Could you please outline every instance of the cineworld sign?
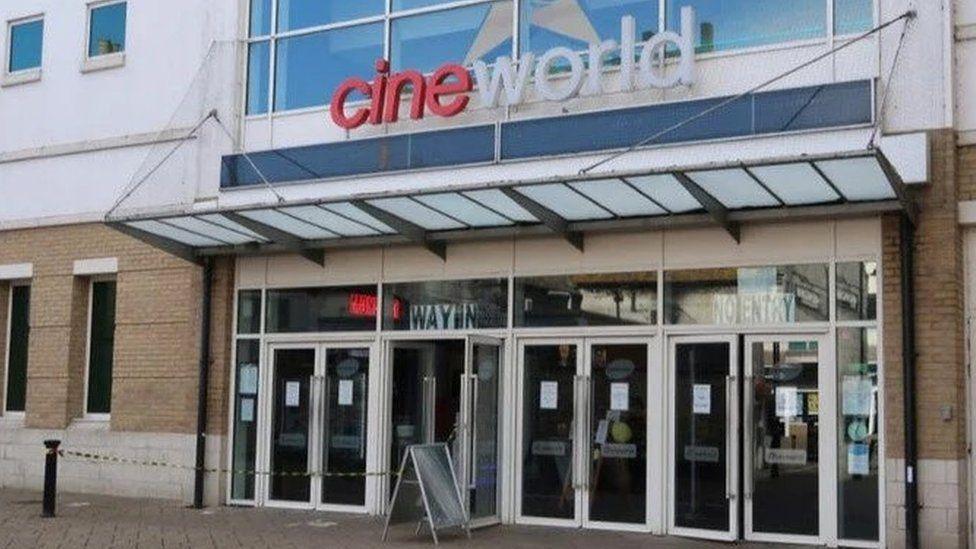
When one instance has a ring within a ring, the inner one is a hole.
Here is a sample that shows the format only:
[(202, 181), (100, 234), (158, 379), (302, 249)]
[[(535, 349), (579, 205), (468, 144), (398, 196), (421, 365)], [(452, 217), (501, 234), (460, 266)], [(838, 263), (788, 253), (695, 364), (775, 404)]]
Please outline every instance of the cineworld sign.
[[(402, 95), (410, 91), (410, 119), (423, 119), (427, 111), (439, 117), (452, 117), (463, 112), (469, 105), (476, 82), (478, 97), (484, 108), (521, 105), (533, 74), (536, 95), (543, 100), (561, 102), (581, 95), (592, 96), (610, 92), (628, 92), (636, 89), (665, 88), (693, 85), (695, 76), (694, 43), (695, 15), (692, 7), (684, 7), (681, 11), (681, 35), (670, 31), (659, 33), (643, 44), (639, 58), (635, 55), (621, 55), (619, 84), (616, 90), (606, 90), (604, 84), (604, 56), (618, 49), (622, 52), (637, 52), (636, 21), (631, 15), (621, 18), (621, 41), (609, 40), (589, 45), (587, 56), (591, 63), (587, 67), (581, 54), (566, 47), (556, 47), (546, 52), (537, 59), (533, 53), (527, 53), (516, 68), (509, 57), (498, 57), (492, 69), (482, 60), (473, 63), (475, 82), (467, 69), (458, 63), (445, 63), (426, 79), (418, 70), (408, 70), (391, 74), (388, 60), (376, 60), (376, 77), (370, 82), (356, 76), (345, 80), (335, 91), (330, 104), (331, 119), (340, 127), (351, 130), (368, 123), (373, 125), (398, 122)], [(678, 47), (677, 67), (669, 73), (662, 72), (660, 60), (669, 43)], [(362, 105), (348, 110), (347, 103), (355, 91), (369, 98)], [(557, 65), (569, 68), (554, 78), (552, 68)]]

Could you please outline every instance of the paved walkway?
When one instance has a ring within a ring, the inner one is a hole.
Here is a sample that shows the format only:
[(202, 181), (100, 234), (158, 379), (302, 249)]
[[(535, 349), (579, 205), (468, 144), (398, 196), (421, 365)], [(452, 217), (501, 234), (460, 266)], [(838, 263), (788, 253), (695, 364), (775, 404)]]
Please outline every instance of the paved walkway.
[[(41, 493), (4, 489), (0, 493), (0, 548), (59, 548), (70, 549), (191, 547), (195, 548), (270, 548), (279, 549), (313, 547), (345, 549), (432, 547), (429, 537), (414, 536), (412, 527), (404, 526), (395, 529), (389, 543), (379, 542), (383, 524), (380, 518), (302, 511), (218, 507), (197, 511), (172, 501), (127, 499), (102, 496), (64, 494), (60, 496), (57, 519), (40, 519)], [(628, 549), (632, 548), (703, 549), (728, 545), (628, 533), (602, 532), (568, 529), (503, 526), (476, 531), (471, 541), (446, 530), (441, 537), (442, 547), (487, 548), (545, 548)], [(763, 549), (774, 547), (762, 544)]]

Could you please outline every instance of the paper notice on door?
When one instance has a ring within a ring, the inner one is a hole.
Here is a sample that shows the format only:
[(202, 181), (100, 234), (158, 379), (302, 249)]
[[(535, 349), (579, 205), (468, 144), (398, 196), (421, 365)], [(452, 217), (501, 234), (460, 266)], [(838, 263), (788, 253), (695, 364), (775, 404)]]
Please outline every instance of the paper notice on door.
[(294, 381), (287, 381), (285, 388), (285, 407), (298, 407), (300, 399), (300, 382)]
[(542, 381), (540, 384), (540, 409), (550, 410), (554, 410), (558, 408), (558, 382), (554, 381)]
[(848, 453), (847, 457), (848, 467), (848, 473), (851, 475), (869, 475), (870, 471), (869, 446), (866, 444), (857, 443), (848, 445)]
[(240, 374), (238, 382), (239, 392), (242, 395), (253, 395), (257, 394), (258, 382), (258, 369), (257, 365), (251, 364), (246, 364), (241, 366), (240, 370)]
[(618, 411), (629, 411), (629, 383), (611, 383), (610, 394), (611, 406), (611, 410)]
[(337, 400), (339, 406), (351, 406), (353, 403), (353, 393), (354, 385), (352, 380), (342, 379), (344, 380), (339, 380)]
[(711, 412), (711, 385), (707, 384), (694, 384), (693, 389), (693, 414), (702, 415), (709, 415)]
[(861, 376), (844, 376), (842, 384), (842, 413), (846, 416), (869, 416), (873, 400), (873, 383), (869, 378)]
[(796, 417), (798, 414), (798, 392), (796, 387), (777, 387), (775, 391), (776, 401), (776, 417)]
[(254, 422), (255, 400), (252, 398), (244, 398), (241, 400), (240, 417), (240, 422)]

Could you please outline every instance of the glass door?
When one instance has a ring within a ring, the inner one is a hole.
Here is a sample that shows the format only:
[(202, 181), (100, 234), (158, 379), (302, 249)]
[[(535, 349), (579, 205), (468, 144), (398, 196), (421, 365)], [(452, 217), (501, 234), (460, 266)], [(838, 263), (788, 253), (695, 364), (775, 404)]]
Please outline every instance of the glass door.
[(324, 360), (323, 375), (316, 377), (318, 384), (317, 391), (313, 391), (319, 401), (316, 405), (320, 419), (316, 429), (319, 446), (317, 470), (323, 473), (317, 480), (319, 484), (317, 500), (319, 508), (342, 506), (364, 507), (366, 503), (366, 477), (359, 475), (367, 470), (367, 430), (368, 384), (371, 352), (369, 346), (364, 344), (328, 345), (323, 350)]
[(590, 526), (605, 523), (618, 527), (629, 525), (644, 531), (647, 521), (647, 489), (648, 455), (647, 449), (649, 344), (645, 341), (588, 341), (583, 400), (587, 407), (585, 425), (586, 435), (582, 462), (586, 480), (584, 494), (584, 526)]
[(831, 429), (831, 421), (820, 424), (823, 345), (817, 336), (791, 336), (787, 337), (750, 337), (746, 339), (745, 352), (744, 490), (745, 538), (758, 540), (803, 543), (819, 543), (821, 498), (820, 491), (823, 464), (821, 457), (825, 442), (824, 431)]
[(586, 477), (579, 473), (578, 440), (585, 440), (587, 435), (580, 433), (582, 423), (577, 419), (584, 416), (580, 409), (584, 401), (580, 396), (584, 370), (582, 340), (554, 340), (519, 343), (521, 394), (519, 416), (519, 454), (517, 466), (518, 499), (517, 506), (520, 523), (580, 525), (582, 502), (582, 487), (577, 479)]
[(458, 480), (466, 487), (467, 498), (466, 503), (473, 526), (482, 526), (499, 522), (500, 470), (500, 435), (498, 426), (500, 385), (502, 370), (503, 342), (497, 339), (480, 337), (469, 337), (467, 341), (467, 370), (463, 384), (463, 399), (464, 421), (462, 455), (452, 457), (464, 464)]
[(272, 346), (271, 397), (269, 460), (268, 499), (269, 503), (290, 506), (307, 507), (311, 505), (311, 456), (312, 386), (316, 368), (317, 350), (315, 346), (303, 347), (280, 347)]
[(670, 528), (675, 534), (733, 541), (738, 536), (738, 508), (736, 500), (738, 489), (738, 389), (736, 376), (738, 343), (735, 336), (701, 338), (676, 338), (671, 340), (669, 354), (672, 386), (670, 452)]

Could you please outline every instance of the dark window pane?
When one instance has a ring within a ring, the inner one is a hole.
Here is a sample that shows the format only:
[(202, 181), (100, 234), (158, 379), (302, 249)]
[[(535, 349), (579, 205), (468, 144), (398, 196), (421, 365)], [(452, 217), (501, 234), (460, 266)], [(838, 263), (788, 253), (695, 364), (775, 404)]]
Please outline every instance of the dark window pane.
[(238, 292), (237, 334), (256, 334), (260, 332), (261, 297), (261, 290), (245, 290)]
[(763, 93), (755, 95), (755, 133), (761, 134), (870, 123), (873, 119), (872, 110), (872, 88), (863, 82), (850, 82)]
[(24, 412), (25, 408), (29, 343), (30, 291), (30, 286), (15, 286), (11, 292), (8, 361), (8, 367), (5, 406), (7, 411), (16, 412)]
[(289, 110), (326, 105), (341, 82), (351, 77), (358, 76), (368, 80), (372, 77), (376, 60), (383, 57), (383, 23), (370, 24), (321, 32), (278, 40), (276, 48), (275, 101), (274, 106), (275, 111)]
[(271, 28), (271, 0), (251, 0), (249, 20), (249, 35), (252, 37), (269, 35)]
[(41, 67), (42, 61), (43, 27), (43, 19), (11, 26), (10, 33), (8, 72), (13, 72)]
[(724, 268), (671, 271), (665, 272), (664, 291), (664, 314), (666, 324), (774, 324), (819, 321), (829, 320), (828, 266), (823, 264), (746, 268)]
[(250, 500), (254, 499), (256, 444), (257, 406), (259, 375), (259, 342), (255, 340), (237, 341), (236, 368), (235, 380), (234, 421), (232, 493), (231, 498), (239, 500)]
[(878, 280), (877, 263), (871, 262), (853, 262), (851, 263), (838, 263), (836, 267), (836, 315), (838, 321), (863, 320), (877, 320), (877, 300)]
[(100, 281), (92, 283), (91, 306), (91, 331), (90, 338), (87, 405), (87, 413), (110, 414), (111, 406), (112, 376), (114, 345), (116, 301), (116, 281)]
[(87, 54), (91, 57), (121, 52), (125, 51), (126, 27), (126, 2), (122, 2), (92, 9), (90, 15), (89, 50)]
[(507, 297), (508, 283), (506, 279), (484, 279), (477, 280), (437, 281), (388, 284), (384, 285), (384, 329), (416, 331), (497, 328), (507, 327)]
[(479, 59), (492, 63), (499, 56), (512, 56), (512, 25), (513, 9), (511, 1), (503, 1), (395, 19), (392, 24), (391, 45), (392, 67), (394, 71), (409, 69), (418, 70), (424, 73), (431, 72), (447, 61), (456, 62), (468, 65)]
[(279, 32), (354, 20), (372, 16), (382, 15), (385, 11), (385, 0), (278, 0), (278, 11), (277, 26)]
[(267, 113), (268, 105), (270, 78), (270, 42), (257, 42), (249, 45), (248, 56), (248, 77), (246, 107), (246, 114), (250, 115)]
[[(309, 146), (248, 154), (250, 158), (268, 181), (274, 183), (431, 167), (448, 166), (488, 162), (494, 159), (494, 126), (471, 127)], [(234, 187), (263, 184), (262, 178), (254, 171), (249, 162), (238, 154), (223, 158), (222, 187)]]
[[(532, 52), (538, 56), (555, 47), (567, 47), (575, 51), (587, 51), (590, 44), (608, 40), (621, 41), (621, 19), (625, 16), (633, 16), (636, 22), (637, 38), (639, 42), (646, 41), (659, 32), (659, 4), (657, 0), (579, 0), (571, 3), (535, 2), (522, 2), (520, 9), (520, 47), (522, 54)], [(608, 66), (619, 65), (620, 55), (619, 49), (607, 54), (603, 64)]]
[(877, 541), (879, 537), (879, 452), (880, 436), (878, 428), (882, 420), (879, 414), (878, 397), (877, 330), (873, 328), (840, 328), (837, 333), (838, 407), (838, 538)]
[(597, 274), (519, 278), (515, 282), (515, 327), (644, 325), (655, 323), (657, 302), (657, 272), (635, 272), (629, 273)]
[(826, 37), (826, 7), (823, 0), (795, 0), (788, 2), (777, 0), (667, 0), (667, 29), (680, 33), (680, 12), (682, 7), (689, 6), (695, 8), (697, 28), (696, 51), (705, 52), (738, 49), (792, 41)]
[(324, 476), (322, 483), (322, 504), (365, 505), (366, 477), (356, 475), (366, 471), (368, 390), (369, 348), (350, 348), (345, 349), (329, 349), (326, 354), (325, 397), (327, 403), (323, 420), (325, 427), (323, 446), (323, 472), (334, 476)]
[(873, 0), (834, 0), (834, 32), (839, 35), (857, 33), (868, 31), (874, 26), (873, 11)]
[(267, 290), (267, 315), (266, 332), (271, 333), (279, 333), (375, 330), (377, 310), (377, 288), (374, 284), (367, 286), (335, 287)]

